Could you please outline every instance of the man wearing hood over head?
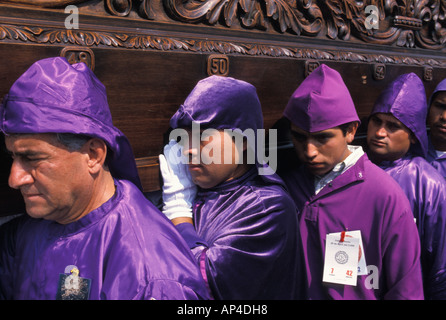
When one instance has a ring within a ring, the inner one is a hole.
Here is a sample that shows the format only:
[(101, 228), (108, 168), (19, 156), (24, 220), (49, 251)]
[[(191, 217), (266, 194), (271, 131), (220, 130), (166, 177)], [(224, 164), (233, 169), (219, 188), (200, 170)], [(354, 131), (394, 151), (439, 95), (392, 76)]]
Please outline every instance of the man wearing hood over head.
[(428, 112), (427, 123), (430, 128), (429, 145), (428, 153), (426, 158), (440, 173), (446, 179), (446, 79), (443, 79), (437, 86), (432, 94), (428, 104), (429, 110)]
[(143, 195), (132, 150), (126, 137), (113, 125), (104, 86), (84, 63), (70, 65), (65, 58), (57, 57), (37, 61), (13, 84), (0, 109), (0, 128), (5, 135), (6, 146), (13, 158), (9, 181), (10, 186), (21, 190), (25, 202), (27, 214), (4, 225), (0, 231), (0, 296), (5, 299), (60, 299), (64, 300), (93, 299), (195, 299), (208, 297), (205, 285), (189, 251), (181, 237), (172, 225)]
[(419, 258), (420, 248), (418, 235), (408, 201), (398, 184), (382, 170), (370, 162), (361, 147), (348, 145), (353, 141), (359, 121), (351, 96), (339, 73), (325, 65), (321, 65), (306, 78), (292, 95), (284, 111), (295, 147), (302, 164), (281, 174), (299, 210), (299, 221), (306, 265), (308, 293), (310, 299), (423, 299), (423, 293)]
[(424, 288), (425, 299), (446, 299), (446, 238), (443, 234), (446, 229), (446, 183), (439, 172), (424, 159), (428, 151), (428, 141), (426, 127), (427, 106), (424, 86), (420, 78), (413, 73), (398, 76), (381, 94), (376, 102), (369, 118), (367, 136), (368, 149), (367, 153), (371, 160), (397, 181), (409, 199), (420, 237), (421, 247), (421, 260)]
[[(248, 161), (248, 153), (256, 149), (257, 132), (263, 128), (263, 116), (255, 87), (247, 82), (228, 77), (212, 76), (198, 82), (183, 104), (171, 118), (170, 123), (175, 132), (188, 133), (180, 140), (185, 140), (182, 148), (173, 140), (164, 148), (164, 155), (160, 155), (160, 165), (163, 178), (163, 211), (176, 226), (190, 246), (214, 299), (302, 299), (302, 283), (301, 252), (296, 209), (282, 181), (262, 159)], [(238, 130), (239, 137), (247, 138), (241, 143), (236, 143), (234, 132)], [(185, 157), (185, 162), (175, 161), (178, 152)], [(213, 159), (208, 159), (212, 153)]]

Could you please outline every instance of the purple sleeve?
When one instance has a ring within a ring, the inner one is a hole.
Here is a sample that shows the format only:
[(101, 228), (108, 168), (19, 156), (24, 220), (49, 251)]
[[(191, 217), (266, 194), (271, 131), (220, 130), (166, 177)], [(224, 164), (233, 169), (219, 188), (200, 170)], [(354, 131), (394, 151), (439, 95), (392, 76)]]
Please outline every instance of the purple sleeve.
[(194, 227), (191, 223), (181, 223), (177, 225), (176, 224), (176, 228), (182, 236), (183, 238), (186, 242), (190, 249), (196, 248), (201, 246), (208, 247), (208, 245), (205, 240), (199, 237)]
[(390, 175), (399, 183), (409, 200), (419, 232), (421, 247), (421, 263), (423, 272), (425, 295), (426, 299), (446, 299), (446, 238), (442, 235), (446, 227), (446, 184), (442, 176), (423, 159), (416, 157), (402, 169), (398, 166), (387, 170)]

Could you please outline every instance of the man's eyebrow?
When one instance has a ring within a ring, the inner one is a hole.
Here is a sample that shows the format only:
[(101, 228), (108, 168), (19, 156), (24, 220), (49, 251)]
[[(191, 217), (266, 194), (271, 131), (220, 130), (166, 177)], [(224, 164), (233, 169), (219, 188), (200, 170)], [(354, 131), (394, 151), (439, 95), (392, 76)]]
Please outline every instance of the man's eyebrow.
[(319, 133), (312, 133), (311, 136), (315, 138), (320, 138), (331, 137), (335, 135), (331, 132), (321, 132)]
[(434, 105), (437, 107), (444, 107), (442, 108), (446, 107), (446, 101), (439, 101), (437, 100), (433, 102), (433, 106)]
[(13, 152), (7, 149), (6, 150), (7, 154), (11, 156), (19, 156), (23, 157), (36, 156), (43, 154), (42, 152), (29, 150), (21, 151), (17, 152)]

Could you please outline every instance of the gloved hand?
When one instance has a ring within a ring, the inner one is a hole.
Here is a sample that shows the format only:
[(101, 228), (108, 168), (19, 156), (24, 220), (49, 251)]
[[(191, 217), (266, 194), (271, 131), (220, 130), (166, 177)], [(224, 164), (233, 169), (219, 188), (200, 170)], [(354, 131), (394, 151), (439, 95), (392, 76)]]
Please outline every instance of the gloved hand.
[(187, 158), (182, 153), (182, 146), (174, 140), (171, 140), (164, 148), (164, 154), (159, 155), (160, 169), (163, 179), (163, 193), (162, 191), (164, 205), (162, 211), (170, 220), (180, 217), (188, 217), (192, 218), (192, 204), (197, 192), (197, 187), (192, 181), (186, 162)]

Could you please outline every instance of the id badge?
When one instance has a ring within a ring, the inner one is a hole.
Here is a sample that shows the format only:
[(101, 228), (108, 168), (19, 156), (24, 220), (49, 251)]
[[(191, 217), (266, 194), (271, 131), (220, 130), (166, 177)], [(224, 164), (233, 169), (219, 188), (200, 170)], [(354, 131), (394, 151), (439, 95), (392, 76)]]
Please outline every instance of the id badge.
[[(358, 276), (361, 275), (368, 275), (367, 265), (365, 255), (364, 246), (362, 240), (361, 232), (360, 230), (357, 230), (353, 231), (345, 231), (344, 234), (344, 240), (346, 236), (348, 239), (349, 237), (358, 238), (359, 240), (359, 252), (358, 271)], [(333, 233), (334, 236), (339, 238), (340, 239), (343, 233), (339, 232), (340, 233)]]
[(75, 265), (70, 265), (65, 268), (65, 273), (59, 276), (58, 290), (56, 300), (87, 300), (89, 299), (91, 283), (91, 279), (83, 278), (79, 276), (79, 270)]
[(327, 234), (326, 239), (326, 244), (324, 265), (323, 278), (323, 282), (333, 283), (347, 285), (356, 286), (357, 282), (360, 239), (353, 237), (346, 237), (344, 233), (334, 233), (332, 234)]

